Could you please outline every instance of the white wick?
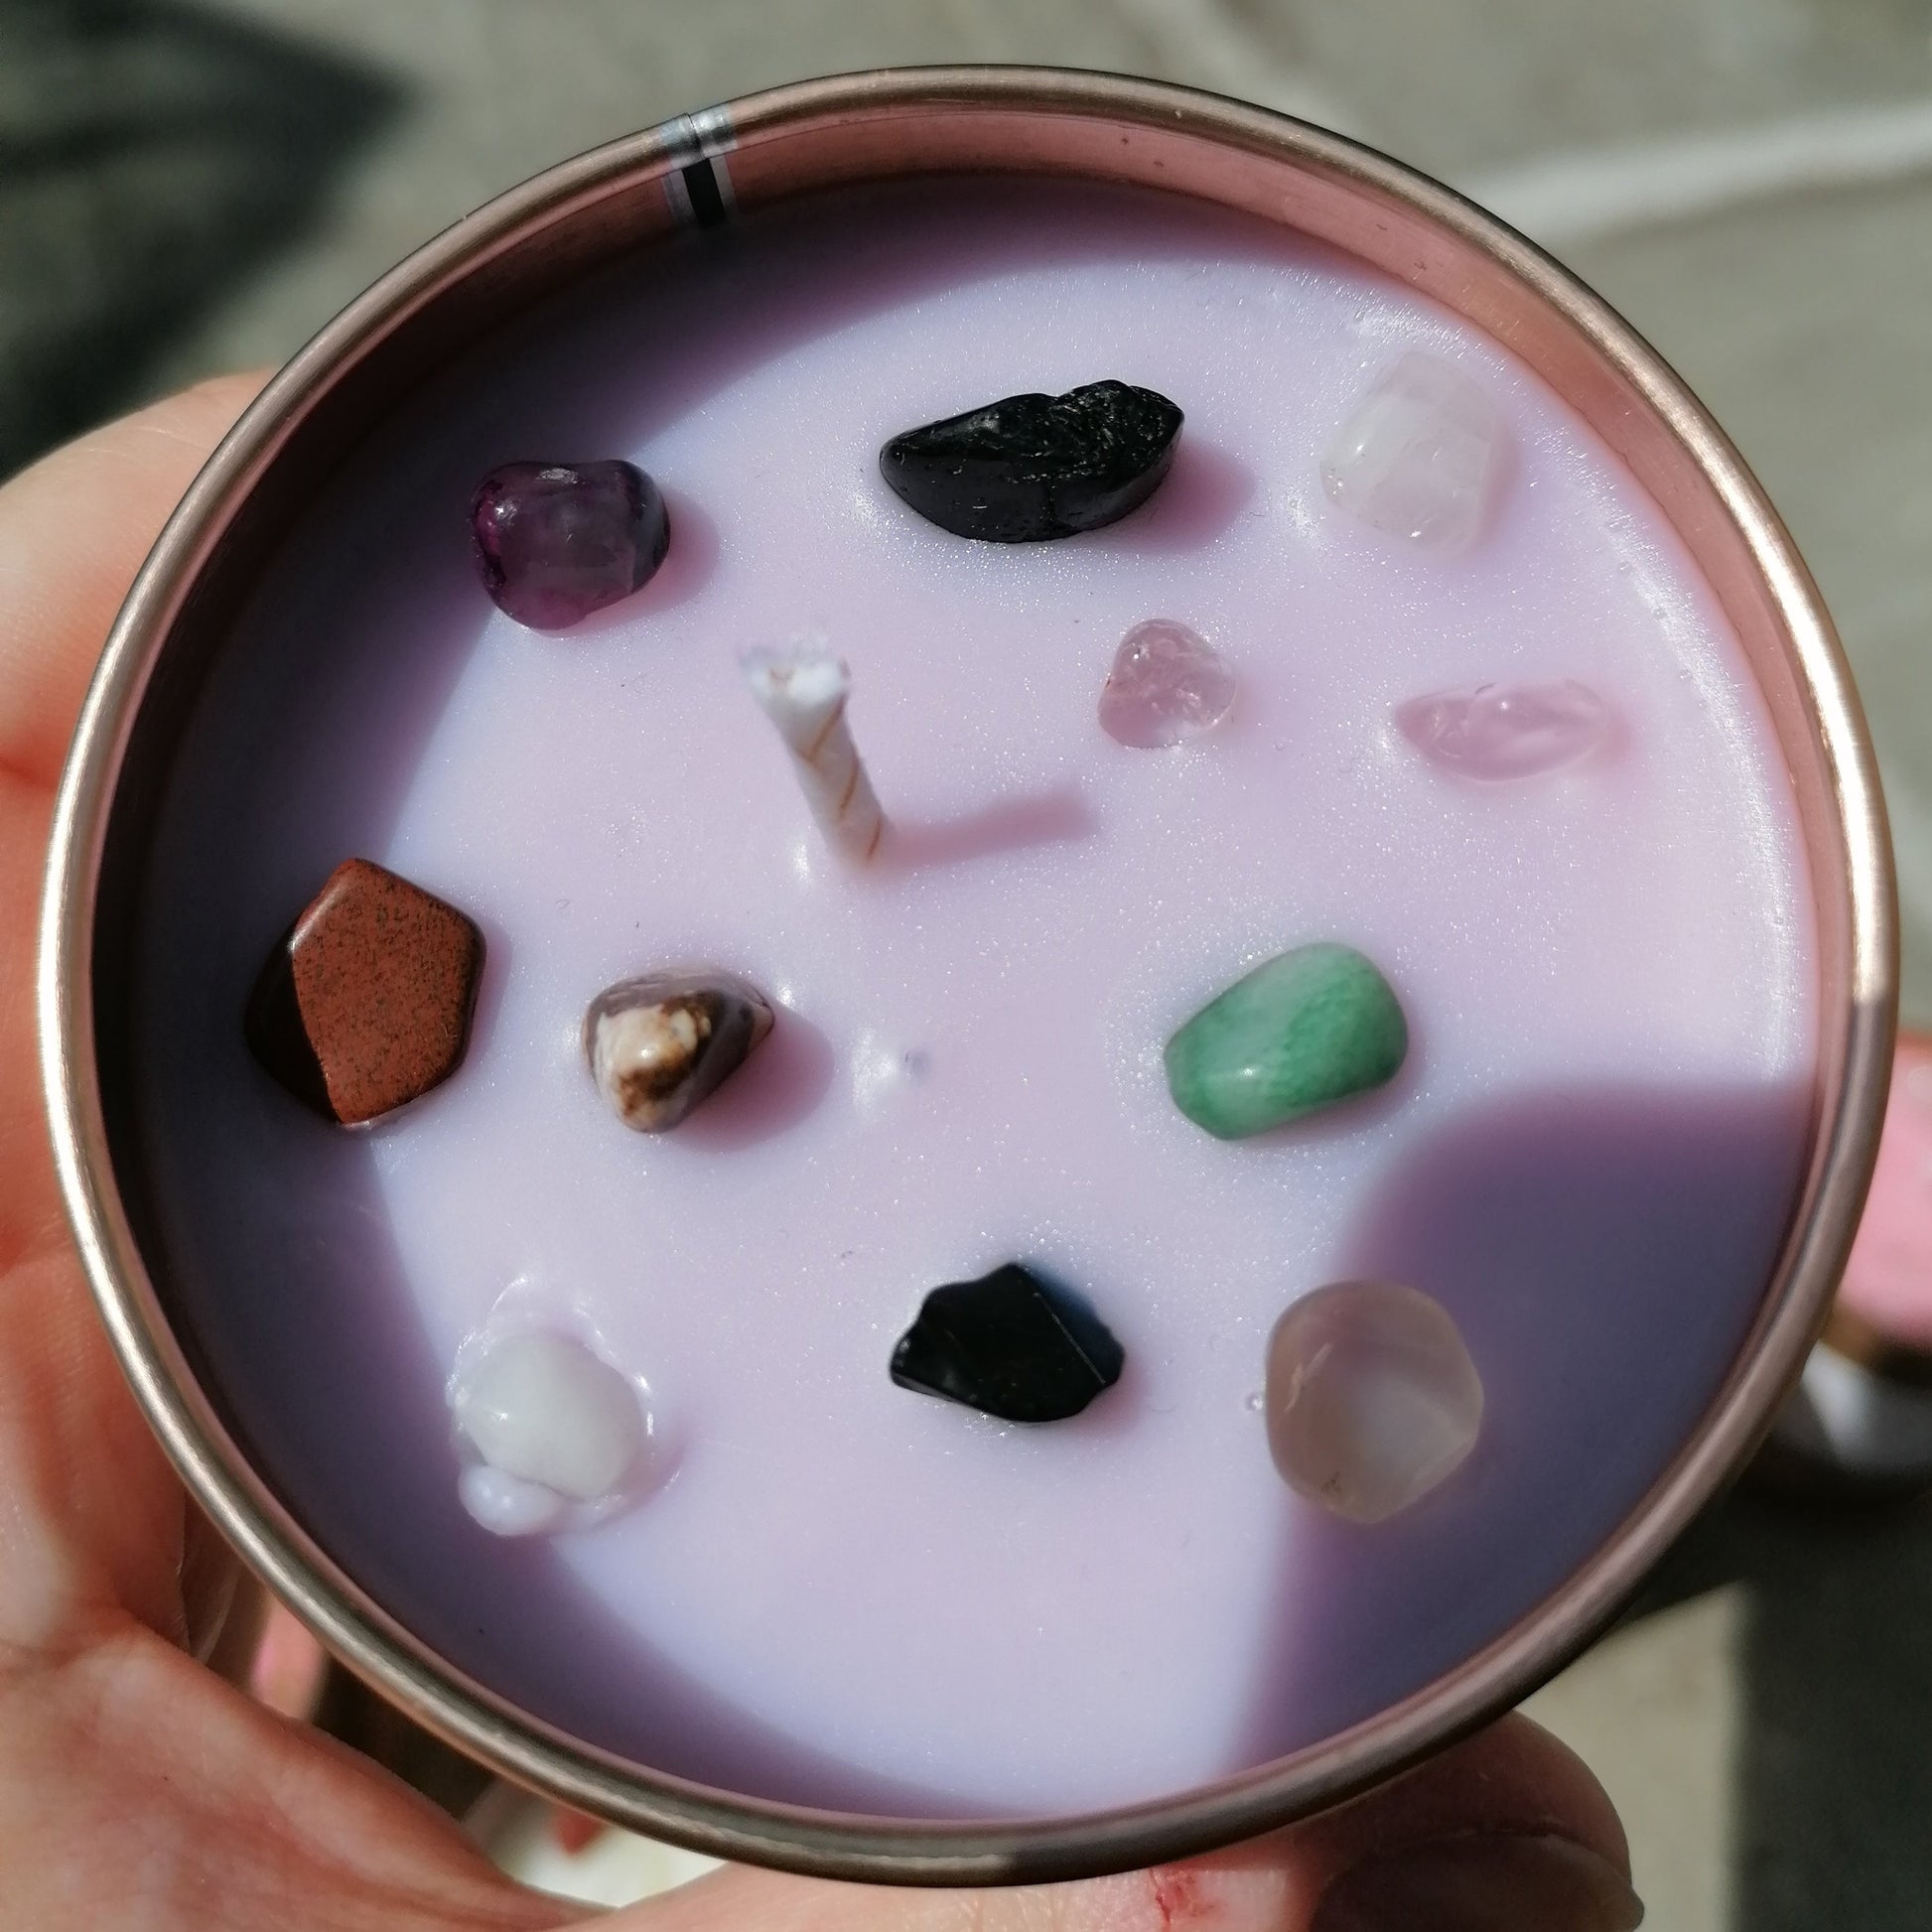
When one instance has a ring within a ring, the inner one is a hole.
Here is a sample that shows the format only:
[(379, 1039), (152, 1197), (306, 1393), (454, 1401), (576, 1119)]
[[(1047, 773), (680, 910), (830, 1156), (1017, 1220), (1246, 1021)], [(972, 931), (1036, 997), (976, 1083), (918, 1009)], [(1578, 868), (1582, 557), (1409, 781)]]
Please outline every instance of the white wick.
[(787, 745), (810, 809), (829, 842), (861, 864), (874, 856), (885, 832), (885, 819), (845, 718), (852, 680), (845, 663), (831, 653), (806, 645), (784, 651), (754, 649), (742, 654), (740, 663), (755, 696)]

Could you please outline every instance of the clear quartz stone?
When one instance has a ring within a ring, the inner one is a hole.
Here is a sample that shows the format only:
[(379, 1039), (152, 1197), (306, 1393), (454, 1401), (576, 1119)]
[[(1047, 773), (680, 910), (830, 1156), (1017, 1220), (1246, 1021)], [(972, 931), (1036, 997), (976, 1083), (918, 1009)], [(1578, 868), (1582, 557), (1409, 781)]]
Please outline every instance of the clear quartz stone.
[(1432, 762), (1461, 777), (1485, 781), (1519, 779), (1551, 771), (1585, 758), (1609, 740), (1614, 719), (1608, 703), (1592, 688), (1575, 679), (1518, 685), (1485, 684), (1463, 691), (1429, 694), (1399, 705), (1394, 714), (1397, 727)]
[(1266, 1420), (1271, 1450), (1280, 1473), (1297, 1491), (1345, 1519), (1378, 1524), (1413, 1505), (1452, 1473), (1475, 1447), (1483, 1412), (1483, 1388), (1455, 1323), (1439, 1302), (1412, 1287), (1389, 1283), (1350, 1281), (1323, 1286), (1296, 1303), (1278, 1321), (1269, 1342), (1266, 1377)]
[(539, 1485), (570, 1501), (592, 1502), (615, 1492), (636, 1460), (645, 1441), (644, 1415), (636, 1392), (623, 1376), (581, 1343), (560, 1334), (535, 1332), (502, 1337), (462, 1374), (452, 1398), (456, 1423), (490, 1468), (527, 1484)]
[(1479, 386), (1455, 367), (1432, 355), (1407, 351), (1362, 401), (1338, 434), (1321, 464), (1324, 486), (1335, 503), (1367, 522), (1441, 555), (1466, 550), (1482, 531), (1503, 468), (1505, 430), (1497, 410)]
[(1099, 721), (1108, 735), (1124, 746), (1152, 749), (1176, 746), (1210, 731), (1230, 712), (1238, 688), (1233, 672), (1217, 652), (1189, 626), (1172, 619), (1154, 619), (1135, 625), (1123, 638), (1099, 699)]

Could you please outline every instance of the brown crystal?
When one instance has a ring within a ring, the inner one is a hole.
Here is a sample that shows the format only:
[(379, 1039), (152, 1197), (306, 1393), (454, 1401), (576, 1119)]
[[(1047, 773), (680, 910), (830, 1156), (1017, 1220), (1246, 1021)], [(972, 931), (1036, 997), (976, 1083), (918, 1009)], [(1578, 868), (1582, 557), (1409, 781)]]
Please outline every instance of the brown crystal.
[(650, 975), (617, 983), (600, 994), (585, 1015), (584, 1043), (592, 1075), (613, 1110), (624, 1124), (640, 1132), (661, 1132), (675, 1126), (731, 1076), (771, 1030), (774, 1014), (759, 990), (733, 974), (710, 971)]
[(467, 1047), (484, 954), (483, 935), (467, 915), (410, 882), (366, 860), (351, 859), (339, 866), (266, 960), (248, 1001), (244, 1032), (254, 1056), (290, 1091), (327, 1118), (349, 1126), (371, 1121), (430, 1091), (457, 1070)]

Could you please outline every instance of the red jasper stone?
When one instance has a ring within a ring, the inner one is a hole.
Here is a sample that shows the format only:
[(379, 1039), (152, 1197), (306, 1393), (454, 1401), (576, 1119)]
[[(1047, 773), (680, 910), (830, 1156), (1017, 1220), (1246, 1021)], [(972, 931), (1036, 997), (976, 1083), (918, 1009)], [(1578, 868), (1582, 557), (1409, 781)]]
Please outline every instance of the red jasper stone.
[(408, 881), (365, 860), (351, 859), (340, 866), (271, 953), (255, 983), (245, 1014), (245, 1036), (257, 1060), (294, 1095), (329, 1120), (348, 1125), (371, 1121), (430, 1091), (457, 1070), (467, 1047), (484, 954), (483, 934), (467, 915)]

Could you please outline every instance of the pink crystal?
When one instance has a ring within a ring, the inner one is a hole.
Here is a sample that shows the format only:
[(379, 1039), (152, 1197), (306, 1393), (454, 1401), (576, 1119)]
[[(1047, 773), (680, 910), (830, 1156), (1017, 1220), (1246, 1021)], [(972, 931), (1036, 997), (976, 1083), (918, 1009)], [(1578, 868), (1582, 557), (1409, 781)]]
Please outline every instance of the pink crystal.
[(1430, 694), (1401, 704), (1394, 713), (1397, 727), (1431, 761), (1462, 777), (1488, 781), (1516, 779), (1551, 771), (1587, 756), (1607, 740), (1613, 723), (1610, 707), (1595, 691), (1575, 679), (1556, 682), (1507, 686), (1487, 683), (1466, 691)]
[(1378, 1523), (1413, 1505), (1452, 1473), (1475, 1446), (1483, 1411), (1482, 1386), (1452, 1316), (1429, 1295), (1400, 1284), (1349, 1280), (1317, 1289), (1288, 1309), (1271, 1335), (1266, 1368), (1266, 1416), (1271, 1451), (1280, 1473), (1297, 1491), (1350, 1521)]
[(1220, 722), (1232, 707), (1238, 687), (1231, 669), (1209, 644), (1188, 626), (1171, 619), (1154, 619), (1135, 625), (1122, 640), (1099, 700), (1099, 720), (1106, 733), (1124, 746), (1139, 748), (1169, 748), (1202, 735)]

